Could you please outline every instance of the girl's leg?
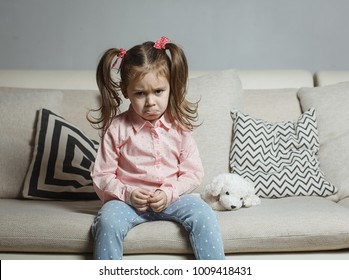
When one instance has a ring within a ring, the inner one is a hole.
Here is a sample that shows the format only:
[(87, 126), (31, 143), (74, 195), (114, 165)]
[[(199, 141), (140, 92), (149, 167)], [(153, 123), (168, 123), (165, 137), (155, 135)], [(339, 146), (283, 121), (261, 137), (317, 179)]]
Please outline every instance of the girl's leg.
[(123, 241), (130, 229), (136, 225), (145, 221), (145, 219), (137, 213), (135, 209), (124, 202), (117, 200), (111, 200), (103, 205), (98, 214), (92, 226), (92, 233), (94, 237), (94, 259), (122, 259), (123, 253)]
[(171, 205), (161, 213), (159, 213), (159, 218), (162, 219), (172, 220), (177, 222), (184, 226), (185, 229), (189, 232), (189, 236), (196, 259), (205, 259), (220, 260), (225, 259), (223, 243), (217, 220), (217, 215), (201, 198), (194, 195), (182, 195), (180, 199)]

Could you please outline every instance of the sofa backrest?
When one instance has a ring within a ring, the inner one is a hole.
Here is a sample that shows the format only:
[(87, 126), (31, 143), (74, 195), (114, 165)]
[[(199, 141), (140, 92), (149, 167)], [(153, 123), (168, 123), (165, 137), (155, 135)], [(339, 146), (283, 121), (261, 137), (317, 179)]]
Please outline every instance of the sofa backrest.
[[(6, 133), (1, 133), (0, 140), (2, 155), (0, 162), (0, 177), (1, 181), (0, 196), (4, 198), (21, 197), (22, 184), (31, 158), (37, 119), (37, 109), (46, 108), (62, 116), (85, 132), (90, 138), (99, 140), (98, 132), (92, 128), (86, 119), (86, 114), (89, 109), (95, 109), (99, 107), (99, 95), (96, 84), (94, 71), (40, 71), (0, 70), (0, 87), (9, 87), (0, 89), (1, 111), (1, 126)], [(230, 110), (234, 108), (245, 111), (253, 115), (278, 120), (292, 116), (297, 117), (300, 109), (294, 94), (299, 87), (313, 87), (312, 73), (300, 70), (265, 71), (261, 70), (229, 71), (191, 71), (189, 83), (189, 98), (194, 101), (201, 99), (199, 110), (201, 125), (194, 133), (203, 161), (206, 175), (203, 185), (207, 183), (213, 176), (229, 171), (229, 150), (231, 138), (231, 125)], [(127, 100), (121, 109), (125, 109), (129, 106)], [(275, 108), (275, 104), (279, 104), (279, 108)]]
[(349, 71), (337, 70), (338, 71), (333, 70), (329, 70), (327, 71), (317, 71), (314, 75), (314, 82), (315, 86), (323, 86), (330, 85), (342, 82), (349, 81)]
[[(63, 70), (0, 70), (0, 87), (38, 88), (45, 89), (72, 89), (97, 90), (97, 85), (95, 81), (95, 70), (73, 70), (69, 71)], [(289, 88), (312, 87), (314, 86), (312, 73), (306, 70), (238, 70), (237, 72), (242, 84), (243, 89), (276, 89)], [(189, 77), (193, 78), (217, 72), (214, 70), (194, 70), (189, 72)]]

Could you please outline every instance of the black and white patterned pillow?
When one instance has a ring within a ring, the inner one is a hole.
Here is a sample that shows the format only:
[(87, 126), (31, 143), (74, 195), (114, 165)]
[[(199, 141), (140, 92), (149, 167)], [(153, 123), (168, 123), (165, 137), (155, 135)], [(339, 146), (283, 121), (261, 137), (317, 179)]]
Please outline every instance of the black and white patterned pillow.
[(46, 109), (41, 109), (39, 113), (33, 158), (30, 164), (24, 183), (23, 194), (24, 198), (38, 199), (77, 200), (83, 200), (98, 199), (92, 185), (92, 180), (90, 176), (90, 171), (95, 158), (98, 147), (98, 142), (90, 139), (78, 128), (67, 121), (63, 118)]
[(238, 111), (232, 112), (232, 118), (234, 122), (233, 129), (233, 140), (231, 148), (230, 161), (230, 165), (231, 171), (238, 174), (254, 183), (257, 195), (266, 198), (278, 198), (292, 196), (330, 196), (338, 191), (331, 183), (327, 181), (323, 173), (319, 167), (319, 162), (316, 156), (319, 150), (319, 142), (317, 128), (315, 109), (312, 108), (302, 114), (296, 122), (286, 122), (272, 123), (259, 119), (254, 118)]

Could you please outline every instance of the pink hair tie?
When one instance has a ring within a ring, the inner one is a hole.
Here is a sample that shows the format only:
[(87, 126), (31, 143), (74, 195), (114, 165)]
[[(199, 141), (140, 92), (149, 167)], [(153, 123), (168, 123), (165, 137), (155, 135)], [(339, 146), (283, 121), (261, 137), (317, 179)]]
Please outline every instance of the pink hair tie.
[(125, 56), (127, 52), (126, 49), (122, 48), (121, 48), (118, 55), (117, 54), (117, 59), (115, 61), (112, 66), (112, 68), (116, 68), (115, 67), (119, 59), (120, 58), (124, 58), (124, 56)]
[(170, 39), (164, 36), (161, 37), (161, 38), (156, 41), (153, 47), (157, 49), (165, 49), (166, 44), (171, 41), (170, 40)]

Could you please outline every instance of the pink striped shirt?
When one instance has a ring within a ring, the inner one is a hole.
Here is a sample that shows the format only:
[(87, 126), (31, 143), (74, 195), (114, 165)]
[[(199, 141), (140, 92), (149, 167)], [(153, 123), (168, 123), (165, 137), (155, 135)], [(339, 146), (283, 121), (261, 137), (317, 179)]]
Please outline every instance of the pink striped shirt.
[(130, 195), (135, 188), (142, 188), (154, 193), (158, 188), (166, 192), (168, 203), (176, 201), (180, 195), (193, 191), (201, 182), (203, 175), (203, 168), (197, 147), (191, 132), (180, 130), (177, 126), (170, 123), (164, 114), (154, 125), (138, 116), (130, 106), (129, 110), (115, 118), (102, 139), (91, 175), (93, 180), (95, 190), (100, 199), (104, 202), (114, 199), (122, 200), (129, 203)]

